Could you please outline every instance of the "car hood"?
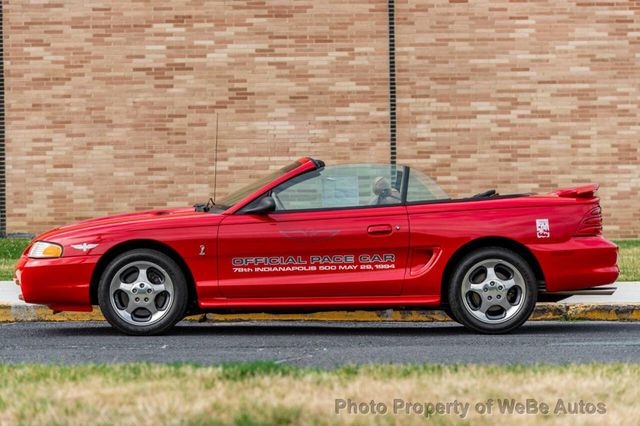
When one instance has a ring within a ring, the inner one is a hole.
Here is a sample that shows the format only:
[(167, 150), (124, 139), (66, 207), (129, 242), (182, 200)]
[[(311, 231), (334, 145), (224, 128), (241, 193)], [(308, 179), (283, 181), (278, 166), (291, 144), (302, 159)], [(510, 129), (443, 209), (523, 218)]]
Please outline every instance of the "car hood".
[(86, 220), (54, 229), (42, 234), (35, 239), (40, 240), (53, 240), (57, 237), (67, 236), (89, 230), (93, 233), (105, 232), (126, 227), (130, 225), (155, 227), (161, 222), (170, 221), (173, 225), (178, 225), (177, 221), (181, 219), (190, 220), (188, 219), (206, 214), (213, 214), (215, 213), (196, 212), (193, 207), (186, 207), (182, 208), (176, 208), (146, 211), (142, 212), (115, 215)]

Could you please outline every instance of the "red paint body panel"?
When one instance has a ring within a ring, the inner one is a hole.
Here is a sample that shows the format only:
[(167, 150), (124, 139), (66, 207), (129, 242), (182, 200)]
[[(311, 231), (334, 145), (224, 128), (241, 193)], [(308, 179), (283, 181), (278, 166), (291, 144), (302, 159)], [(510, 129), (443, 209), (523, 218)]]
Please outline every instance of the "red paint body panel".
[[(267, 184), (222, 213), (195, 212), (193, 208), (171, 209), (107, 217), (83, 222), (49, 231), (35, 239), (62, 244), (63, 257), (55, 259), (33, 259), (23, 256), (18, 263), (16, 275), (26, 301), (66, 310), (86, 310), (91, 308), (90, 286), (97, 276), (96, 268), (100, 259), (121, 247), (159, 245), (184, 263), (195, 286), (199, 306), (202, 310), (241, 309), (247, 310), (349, 308), (375, 308), (409, 306), (435, 307), (439, 304), (445, 269), (453, 256), (466, 245), (487, 238), (499, 238), (527, 249), (539, 265), (548, 291), (572, 290), (611, 283), (618, 277), (617, 246), (599, 236), (574, 236), (581, 222), (598, 204), (595, 185), (556, 191), (548, 195), (436, 202), (431, 203), (256, 215), (239, 214), (242, 207), (279, 184), (318, 167), (312, 159), (303, 158), (298, 167)], [(548, 220), (550, 233), (541, 235), (535, 232), (538, 219)], [(79, 248), (83, 243), (98, 245), (86, 252)]]
[[(247, 215), (227, 216), (221, 223), (218, 240), (219, 254), (218, 259), (219, 283), (222, 295), (231, 298), (282, 297), (305, 297), (388, 296), (401, 295), (406, 266), (409, 238), (408, 220), (405, 206), (390, 207), (272, 214), (267, 216)], [(242, 266), (233, 266), (231, 259), (265, 257), (280, 261), (279, 256), (301, 257), (304, 263), (291, 266), (279, 265), (265, 265), (260, 268), (283, 269), (283, 271), (266, 273), (254, 271), (244, 272)], [(395, 262), (379, 262), (368, 264), (360, 259), (376, 253), (394, 256)], [(344, 264), (346, 256), (353, 256), (353, 263)], [(370, 229), (374, 227), (381, 227), (381, 232)]]
[(545, 272), (547, 291), (567, 291), (591, 287), (615, 281), (620, 273), (616, 264), (617, 258), (617, 246), (601, 237), (577, 237), (564, 242), (551, 245), (541, 244), (533, 244), (528, 247), (538, 260)]
[(204, 310), (242, 310), (246, 311), (265, 310), (285, 310), (289, 308), (304, 311), (316, 310), (339, 309), (357, 308), (361, 309), (386, 308), (413, 306), (436, 307), (440, 304), (440, 296), (420, 297), (411, 297), (398, 296), (394, 297), (325, 297), (303, 298), (276, 298), (218, 299), (208, 300), (200, 305)]
[(24, 300), (30, 303), (84, 307), (91, 306), (89, 295), (89, 287), (92, 272), (99, 258), (98, 256), (66, 257), (55, 259), (29, 259), (23, 255), (17, 263), (16, 279), (21, 283), (21, 288)]
[[(532, 196), (510, 199), (417, 205), (408, 207), (411, 230), (411, 251), (429, 250), (436, 246), (441, 251), (441, 259), (449, 259), (465, 244), (483, 238), (505, 238), (520, 244), (529, 249), (540, 265), (548, 291), (565, 291), (596, 286), (614, 282), (618, 275), (617, 260), (617, 246), (601, 237), (572, 237), (581, 219), (597, 203), (597, 199), (585, 200)], [(405, 283), (405, 295), (414, 295), (426, 293), (434, 295), (439, 294), (446, 262), (437, 261), (427, 274), (409, 276)], [(536, 238), (535, 225), (538, 218), (549, 219), (551, 235), (543, 240)]]

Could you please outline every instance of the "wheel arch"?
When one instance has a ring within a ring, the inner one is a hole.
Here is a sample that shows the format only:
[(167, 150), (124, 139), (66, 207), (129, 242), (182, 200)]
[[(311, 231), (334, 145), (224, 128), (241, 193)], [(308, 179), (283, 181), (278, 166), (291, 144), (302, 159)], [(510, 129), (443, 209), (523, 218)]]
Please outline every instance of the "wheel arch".
[(137, 249), (151, 249), (162, 253), (168, 256), (177, 263), (184, 274), (187, 281), (187, 285), (189, 292), (189, 308), (192, 308), (194, 304), (197, 304), (197, 296), (194, 279), (190, 269), (180, 254), (167, 244), (155, 240), (141, 239), (136, 240), (131, 240), (120, 243), (112, 247), (101, 256), (93, 272), (90, 284), (90, 298), (92, 306), (98, 304), (98, 287), (101, 276), (110, 262), (118, 256), (126, 252)]
[(453, 275), (456, 265), (461, 261), (463, 257), (475, 250), (486, 247), (502, 247), (513, 251), (523, 257), (525, 261), (529, 264), (534, 274), (539, 287), (544, 287), (544, 275), (541, 267), (538, 261), (531, 251), (523, 244), (511, 239), (503, 237), (481, 237), (468, 242), (459, 248), (451, 257), (448, 261), (442, 277), (441, 290), (441, 304), (447, 305), (447, 294), (452, 274)]

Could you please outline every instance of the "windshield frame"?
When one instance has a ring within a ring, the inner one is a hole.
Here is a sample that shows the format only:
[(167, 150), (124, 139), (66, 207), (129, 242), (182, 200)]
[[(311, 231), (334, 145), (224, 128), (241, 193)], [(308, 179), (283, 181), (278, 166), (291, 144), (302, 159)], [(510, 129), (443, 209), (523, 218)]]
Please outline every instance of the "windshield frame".
[[(319, 168), (324, 167), (324, 162), (307, 157), (304, 157), (268, 175), (240, 188), (232, 193), (243, 192), (248, 188), (255, 186), (256, 181), (261, 183), (270, 175), (277, 174), (275, 178), (261, 186), (256, 186), (257, 189), (235, 203), (231, 206), (219, 205), (214, 206), (214, 209), (218, 209), (218, 212), (228, 215), (234, 214), (240, 210), (245, 206), (257, 198), (269, 191), (276, 186), (289, 180), (296, 176)], [(276, 173), (285, 169), (289, 169), (281, 174)], [(293, 167), (297, 163), (297, 167)]]
[(298, 168), (302, 163), (295, 161), (281, 168), (256, 179), (227, 195), (221, 200), (216, 202), (215, 207), (225, 210), (229, 209), (248, 196), (253, 194), (260, 189), (284, 175)]

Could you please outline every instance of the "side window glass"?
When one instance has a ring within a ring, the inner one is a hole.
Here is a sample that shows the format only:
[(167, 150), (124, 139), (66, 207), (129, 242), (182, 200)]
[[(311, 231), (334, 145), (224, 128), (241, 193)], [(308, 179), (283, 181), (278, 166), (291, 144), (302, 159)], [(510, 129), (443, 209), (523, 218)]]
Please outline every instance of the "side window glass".
[(434, 181), (417, 170), (411, 168), (409, 175), (407, 193), (407, 202), (443, 200), (449, 199), (449, 197)]
[(403, 168), (377, 165), (346, 165), (326, 167), (322, 170), (299, 176), (274, 189), (272, 195), (276, 201), (278, 211), (342, 208), (370, 206), (395, 205), (401, 203), (401, 187)]

